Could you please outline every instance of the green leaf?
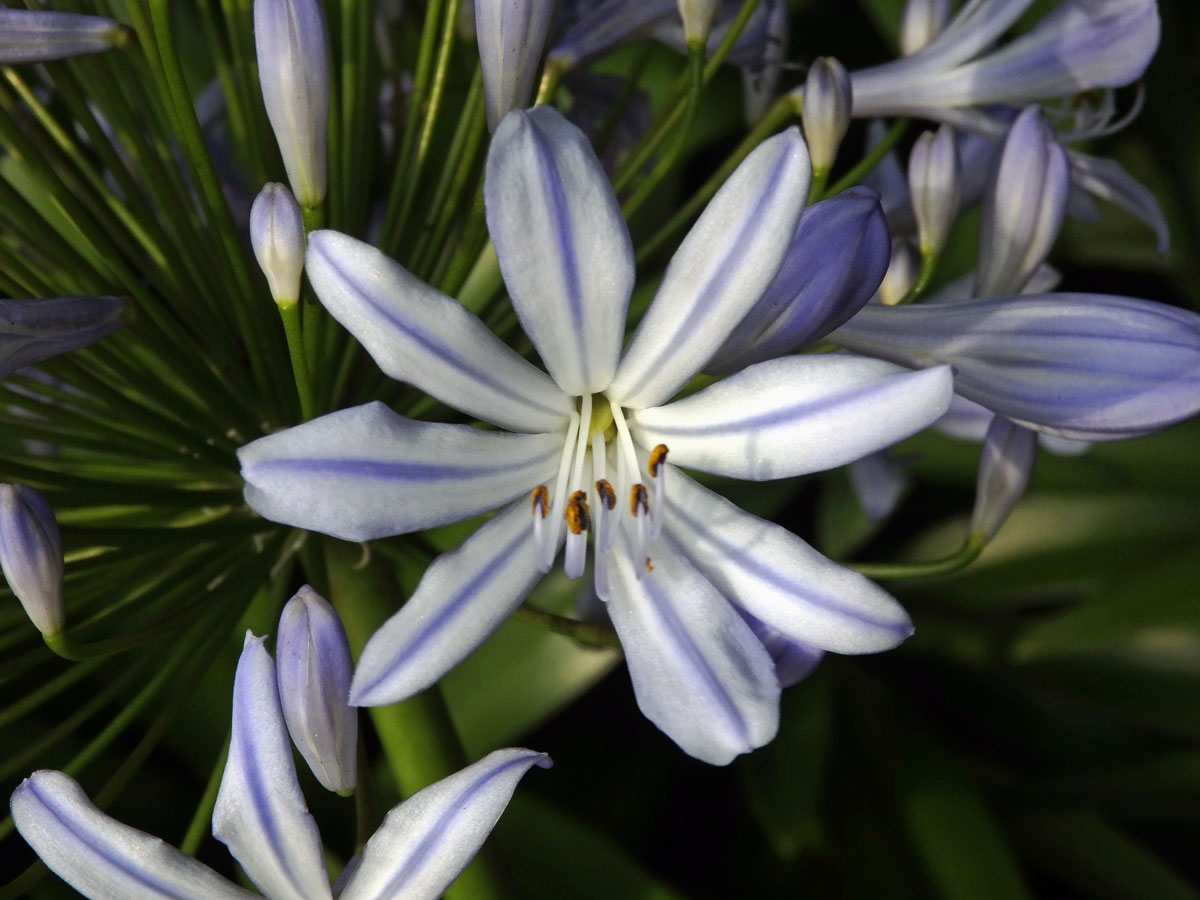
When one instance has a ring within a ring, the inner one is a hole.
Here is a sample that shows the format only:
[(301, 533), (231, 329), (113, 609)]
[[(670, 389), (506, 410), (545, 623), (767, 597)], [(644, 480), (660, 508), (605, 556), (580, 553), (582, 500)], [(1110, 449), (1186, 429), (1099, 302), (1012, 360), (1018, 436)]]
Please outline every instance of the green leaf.
[(621, 847), (604, 834), (546, 801), (519, 792), (507, 808), (493, 836), (502, 846), (519, 897), (529, 900), (572, 898), (578, 900), (683, 900), (683, 897), (646, 870)]
[(1031, 856), (1038, 861), (1051, 877), (1096, 900), (1197, 900), (1200, 895), (1164, 862), (1100, 817), (1083, 812), (1075, 813), (1041, 814), (1024, 822), (1019, 830)]
[(790, 860), (824, 842), (819, 806), (823, 795), (830, 752), (832, 704), (828, 679), (818, 674), (785, 692), (782, 705), (780, 731), (773, 742), (750, 755), (738, 766), (747, 804), (753, 817), (769, 839), (776, 855), (785, 860)]

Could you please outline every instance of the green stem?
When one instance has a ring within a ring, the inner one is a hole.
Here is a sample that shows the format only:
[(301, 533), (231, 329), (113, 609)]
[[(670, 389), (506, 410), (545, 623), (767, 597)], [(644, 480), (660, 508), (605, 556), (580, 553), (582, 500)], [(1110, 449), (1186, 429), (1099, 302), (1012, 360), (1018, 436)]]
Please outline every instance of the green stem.
[(906, 117), (897, 120), (881, 141), (856, 165), (823, 194), (822, 198), (835, 195), (857, 184), (879, 164), (906, 132), (910, 122)]
[(829, 173), (828, 169), (823, 170), (814, 171), (812, 177), (806, 202), (810, 205), (814, 203), (822, 194), (826, 185)]
[(211, 771), (203, 793), (179, 847), (182, 852), (193, 857), (203, 840), (212, 831), (211, 818), (223, 774), (230, 741), (227, 737)]
[(983, 543), (979, 536), (973, 534), (968, 536), (961, 548), (949, 557), (934, 561), (919, 563), (849, 563), (849, 567), (870, 578), (885, 579), (924, 578), (952, 574), (965, 568), (979, 556), (983, 548)]
[(547, 612), (525, 604), (517, 609), (515, 617), (553, 632), (570, 638), (581, 644), (597, 647), (621, 648), (620, 642), (615, 630), (608, 626), (582, 622)]
[[(461, 769), (468, 762), (440, 692), (436, 686), (404, 701), (387, 706), (371, 707), (369, 712), (390, 770), (402, 794), (407, 796)], [(383, 560), (376, 558), (365, 566), (360, 566), (362, 554), (358, 545), (327, 539), (325, 545), (331, 588), (330, 599), (345, 625), (352, 652), (357, 659), (367, 640), (393, 612), (393, 602), (400, 594)], [(444, 894), (448, 900), (499, 900), (505, 895), (487, 852), (478, 855)]]
[(917, 279), (908, 291), (895, 305), (905, 305), (914, 301), (924, 292), (928, 285), (936, 268), (939, 256), (932, 253), (923, 253), (920, 267)]
[(477, 314), (500, 287), (502, 283), (497, 257), (493, 244), (489, 241), (480, 253), (461, 288), (457, 293), (458, 299), (463, 306)]
[(279, 312), (286, 335), (288, 348), (303, 419), (307, 421), (315, 417), (315, 404), (301, 327), (299, 303), (278, 306)]
[(654, 236), (640, 247), (636, 255), (637, 262), (641, 263), (650, 257), (690, 220), (717, 191), (755, 147), (784, 123), (799, 113), (798, 99), (789, 94), (778, 99), (716, 172), (705, 183), (658, 231)]
[(704, 87), (704, 72), (705, 48), (703, 44), (689, 48), (688, 60), (689, 88), (682, 120), (677, 127), (676, 138), (667, 151), (661, 154), (652, 171), (641, 181), (621, 208), (627, 221), (650, 195), (677, 160), (686, 142), (693, 123), (700, 96)]

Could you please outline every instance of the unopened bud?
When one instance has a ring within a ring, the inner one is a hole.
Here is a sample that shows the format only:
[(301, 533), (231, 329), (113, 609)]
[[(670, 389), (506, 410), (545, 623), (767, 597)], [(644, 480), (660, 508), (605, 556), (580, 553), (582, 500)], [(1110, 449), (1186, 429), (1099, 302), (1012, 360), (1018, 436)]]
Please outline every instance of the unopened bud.
[(1037, 433), (996, 415), (989, 426), (982, 451), (977, 482), (975, 503), (969, 532), (986, 543), (994, 536), (1026, 489), (1032, 472), (1037, 450)]
[(49, 61), (104, 51), (122, 46), (128, 42), (131, 31), (110, 18), (70, 13), (26, 10), (0, 10), (0, 64), (7, 65)]
[(44, 497), (34, 489), (22, 485), (0, 484), (0, 567), (11, 589), (21, 603), (32, 622), (48, 638), (62, 632), (65, 620), (63, 593), (64, 563), (58, 527), (53, 512)]
[(1005, 296), (1019, 293), (1044, 261), (1057, 237), (1065, 215), (1071, 188), (1070, 167), (1064, 150), (1057, 142), (1039, 107), (1030, 105), (1014, 120), (1004, 144), (995, 178), (985, 194), (982, 207), (976, 293), (978, 297)]
[(850, 124), (852, 101), (851, 82), (848, 74), (840, 62), (830, 57), (818, 57), (809, 69), (805, 84), (801, 114), (804, 133), (815, 173), (827, 172), (831, 169), (841, 142)]
[(702, 47), (706, 46), (718, 6), (717, 0), (677, 0), (678, 9), (683, 25), (685, 42), (690, 47)]
[(327, 134), (330, 93), (328, 64), (325, 42), (325, 29), (319, 0), (254, 0), (254, 24), (259, 76), (264, 102), (288, 176), (293, 193), (303, 208), (317, 208), (325, 198), (327, 184)]
[(267, 183), (255, 199), (250, 212), (250, 238), (256, 258), (267, 279), (273, 297), (278, 305), (289, 308), (299, 301), (305, 250), (305, 236), (302, 215), (299, 205), (287, 187), (278, 183)]
[(311, 587), (305, 586), (286, 604), (280, 619), (276, 648), (276, 660), (280, 698), (287, 727), (292, 739), (317, 779), (325, 788), (343, 795), (353, 792), (357, 779), (357, 712), (348, 702), (352, 668), (349, 646), (345, 631), (333, 607)]
[(960, 196), (960, 165), (953, 128), (942, 126), (937, 133), (925, 132), (919, 136), (912, 149), (908, 166), (909, 186), (921, 253), (925, 256), (936, 256), (941, 253), (958, 212)]
[(891, 260), (878, 291), (879, 301), (886, 305), (896, 305), (907, 296), (915, 283), (919, 272), (920, 264), (919, 255), (908, 240), (898, 237), (892, 241)]
[(474, 0), (475, 31), (480, 58), (488, 126), (493, 132), (507, 112), (515, 108), (525, 108), (529, 102), (555, 6), (553, 0)]
[(923, 48), (940, 32), (948, 17), (949, 11), (949, 0), (908, 0), (904, 10), (900, 28), (899, 41), (901, 52), (906, 56), (914, 54)]

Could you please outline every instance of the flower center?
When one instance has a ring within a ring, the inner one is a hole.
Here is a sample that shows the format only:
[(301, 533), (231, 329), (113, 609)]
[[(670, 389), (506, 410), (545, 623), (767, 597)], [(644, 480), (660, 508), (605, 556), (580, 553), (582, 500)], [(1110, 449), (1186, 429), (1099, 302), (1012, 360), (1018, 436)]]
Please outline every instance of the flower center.
[[(595, 585), (598, 596), (608, 598), (608, 557), (613, 547), (618, 529), (624, 528), (638, 576), (652, 569), (646, 546), (661, 533), (666, 506), (665, 485), (667, 446), (659, 445), (648, 452), (646, 471), (653, 490), (648, 490), (639, 465), (639, 456), (621, 408), (602, 394), (580, 397), (565, 434), (555, 486), (539, 485), (531, 492), (531, 509), (538, 567), (543, 572), (549, 571), (557, 551), (561, 525), (566, 524), (564, 573), (573, 579), (582, 576), (586, 565), (588, 534), (592, 534)], [(622, 494), (629, 496), (628, 515), (617, 514), (617, 498)]]

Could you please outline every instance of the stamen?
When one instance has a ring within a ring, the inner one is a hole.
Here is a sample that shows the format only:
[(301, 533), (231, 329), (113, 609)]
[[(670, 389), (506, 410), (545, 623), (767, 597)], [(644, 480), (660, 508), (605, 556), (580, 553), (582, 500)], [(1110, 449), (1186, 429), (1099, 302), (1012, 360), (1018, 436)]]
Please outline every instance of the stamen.
[[(649, 536), (649, 510), (646, 487), (640, 483), (631, 486), (630, 497), (630, 512), (636, 523), (633, 553), (635, 560), (645, 556), (645, 551)], [(642, 576), (642, 568), (635, 565), (638, 581)]]
[(586, 561), (587, 532), (591, 525), (586, 493), (580, 490), (573, 493), (567, 503), (564, 515), (568, 529), (564, 562), (564, 572), (570, 578), (579, 578), (583, 573)]
[(545, 485), (540, 485), (531, 490), (531, 514), (533, 522), (535, 549), (535, 558), (540, 560), (546, 536), (545, 520), (549, 512), (549, 491)]
[[(551, 568), (557, 549), (562, 517), (561, 511), (564, 507), (567, 494), (568, 479), (571, 473), (572, 454), (580, 428), (580, 420), (578, 414), (573, 412), (564, 441), (554, 492), (552, 496), (553, 507), (547, 521), (549, 526), (541, 543), (537, 545), (536, 561), (540, 572), (545, 573)], [(535, 537), (537, 519), (535, 516)]]
[(657, 538), (661, 533), (664, 525), (666, 509), (665, 492), (665, 465), (669, 449), (663, 444), (658, 444), (650, 453), (648, 461), (648, 471), (654, 485), (654, 492), (653, 503), (650, 508), (651, 514), (651, 538)]
[(613, 536), (611, 513), (616, 504), (616, 494), (611, 484), (607, 479), (602, 478), (595, 483), (596, 503), (597, 510), (595, 532), (595, 551), (598, 557), (608, 553), (611, 548)]

